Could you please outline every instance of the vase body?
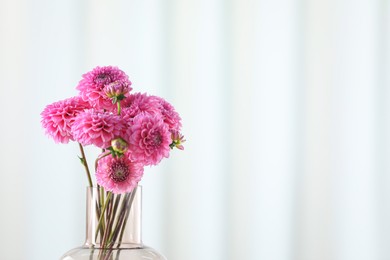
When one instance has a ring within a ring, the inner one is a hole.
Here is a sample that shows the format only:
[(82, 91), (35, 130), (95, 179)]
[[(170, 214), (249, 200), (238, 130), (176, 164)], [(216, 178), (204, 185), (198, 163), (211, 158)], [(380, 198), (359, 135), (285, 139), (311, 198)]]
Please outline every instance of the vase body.
[(96, 188), (88, 187), (87, 192), (86, 233), (86, 240), (83, 246), (70, 250), (61, 257), (60, 260), (133, 260), (141, 259), (160, 260), (166, 260), (165, 257), (152, 248), (146, 246), (142, 243), (141, 234), (141, 215), (142, 193), (142, 186), (137, 186), (133, 192), (122, 194), (113, 194), (105, 191), (101, 188)]

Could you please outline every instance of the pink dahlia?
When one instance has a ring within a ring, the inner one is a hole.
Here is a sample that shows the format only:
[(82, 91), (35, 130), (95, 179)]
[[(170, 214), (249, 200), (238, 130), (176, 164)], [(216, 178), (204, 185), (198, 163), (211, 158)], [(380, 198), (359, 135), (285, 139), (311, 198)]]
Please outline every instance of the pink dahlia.
[(129, 144), (129, 150), (131, 150), (131, 158), (135, 161), (143, 162), (146, 165), (156, 165), (165, 157), (169, 157), (170, 145), (172, 141), (170, 132), (167, 125), (162, 120), (161, 116), (142, 113), (134, 118), (131, 126), (127, 132)]
[(131, 94), (125, 99), (121, 102), (122, 109), (121, 113), (122, 117), (126, 120), (134, 118), (136, 116), (141, 113), (158, 114), (160, 113), (160, 104), (158, 100), (151, 96), (146, 95), (148, 94), (134, 93), (136, 94)]
[(75, 119), (71, 129), (75, 140), (84, 145), (94, 145), (100, 148), (104, 149), (110, 146), (111, 140), (116, 138), (120, 136), (124, 128), (124, 124), (119, 116), (108, 112), (97, 111), (93, 109), (89, 109), (79, 114)]
[(53, 103), (49, 105), (42, 111), (41, 115), (42, 119), (41, 122), (43, 127), (48, 135), (53, 138), (56, 143), (67, 143), (71, 140), (74, 141), (74, 138), (71, 129), (73, 123), (76, 116), (81, 112), (88, 108), (89, 108), (89, 103), (85, 102), (79, 97), (73, 97), (68, 99), (67, 99)]
[(114, 109), (115, 107), (112, 103), (111, 98), (107, 94), (104, 88), (111, 83), (116, 82), (121, 82), (121, 84), (125, 85), (127, 92), (131, 90), (131, 83), (127, 75), (123, 71), (116, 67), (110, 66), (104, 67), (96, 67), (91, 71), (83, 75), (83, 79), (81, 80), (76, 88), (80, 91), (80, 94), (84, 100), (89, 102), (94, 108), (110, 110)]
[(181, 119), (179, 115), (175, 110), (173, 106), (161, 97), (154, 96), (154, 99), (158, 100), (160, 107), (159, 107), (165, 123), (168, 124), (170, 130), (173, 131), (179, 131), (181, 127)]
[(139, 163), (134, 163), (126, 156), (119, 157), (115, 157), (108, 155), (99, 160), (97, 166), (96, 173), (96, 177), (97, 183), (103, 187), (108, 191), (110, 191), (116, 194), (130, 192), (136, 187), (138, 183), (141, 179), (143, 175), (143, 165)]

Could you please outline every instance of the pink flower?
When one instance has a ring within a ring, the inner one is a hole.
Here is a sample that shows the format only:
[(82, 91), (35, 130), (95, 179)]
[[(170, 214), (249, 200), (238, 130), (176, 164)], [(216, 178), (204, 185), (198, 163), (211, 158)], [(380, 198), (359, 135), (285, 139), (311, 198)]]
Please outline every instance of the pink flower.
[(42, 119), (41, 122), (43, 127), (48, 135), (53, 138), (56, 143), (67, 143), (71, 140), (74, 141), (74, 139), (71, 131), (71, 127), (77, 114), (78, 114), (88, 108), (89, 108), (89, 104), (85, 102), (79, 97), (73, 97), (68, 99), (67, 99), (53, 103), (47, 106), (46, 107), (41, 114)]
[(110, 111), (116, 107), (112, 103), (111, 98), (107, 96), (103, 88), (113, 82), (119, 81), (128, 87), (129, 92), (131, 89), (130, 87), (131, 83), (129, 80), (127, 75), (121, 70), (116, 67), (110, 66), (105, 67), (96, 67), (91, 71), (83, 75), (83, 79), (81, 80), (76, 88), (80, 91), (80, 94), (84, 100), (89, 102), (94, 108), (110, 110)]
[(159, 102), (160, 106), (161, 107), (159, 107), (165, 123), (168, 124), (170, 130), (175, 131), (180, 131), (181, 125), (181, 119), (178, 113), (177, 113), (172, 105), (162, 98), (155, 96), (154, 95), (154, 99), (155, 99)]
[(103, 89), (103, 90), (107, 97), (111, 98), (115, 98), (119, 100), (123, 99), (127, 93), (131, 90), (130, 86), (127, 81), (122, 81), (118, 80), (118, 81), (113, 82), (106, 85), (105, 86)]
[(181, 150), (184, 150), (184, 146), (182, 144), (187, 140), (185, 140), (183, 135), (177, 131), (171, 131), (171, 136), (172, 142), (169, 147), (173, 149), (175, 147)]
[(156, 114), (160, 114), (160, 104), (158, 100), (153, 97), (146, 95), (148, 94), (134, 93), (136, 94), (131, 94), (125, 99), (121, 102), (122, 109), (121, 114), (122, 117), (126, 120), (132, 119), (133, 118), (139, 114), (142, 113)]
[(124, 126), (124, 124), (119, 116), (113, 114), (108, 112), (97, 111), (93, 109), (89, 109), (79, 114), (75, 119), (71, 129), (73, 133), (74, 139), (83, 145), (94, 145), (100, 148), (104, 149), (110, 146), (111, 140), (121, 136)]
[(117, 194), (122, 193), (130, 192), (136, 187), (138, 183), (141, 179), (143, 175), (143, 165), (139, 163), (135, 163), (129, 160), (128, 156), (116, 157), (109, 155), (102, 158), (98, 161), (96, 173), (96, 177), (97, 183), (103, 187), (107, 190)]
[(162, 120), (161, 116), (142, 113), (134, 118), (131, 126), (127, 132), (130, 146), (129, 149), (131, 152), (131, 158), (135, 161), (143, 162), (146, 165), (156, 165), (165, 157), (169, 157), (170, 145), (172, 141), (170, 132), (167, 125)]

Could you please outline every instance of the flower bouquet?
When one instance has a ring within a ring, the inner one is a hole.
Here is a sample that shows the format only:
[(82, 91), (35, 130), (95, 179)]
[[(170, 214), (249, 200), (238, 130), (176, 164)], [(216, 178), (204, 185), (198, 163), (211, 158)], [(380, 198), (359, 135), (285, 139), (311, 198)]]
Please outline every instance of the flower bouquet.
[[(174, 148), (184, 149), (182, 144), (185, 140), (180, 132), (181, 128), (181, 118), (172, 105), (162, 98), (155, 96), (139, 93), (132, 93), (132, 84), (126, 74), (116, 66), (97, 67), (83, 75), (76, 88), (80, 95), (47, 105), (41, 114), (43, 127), (49, 137), (53, 138), (56, 143), (67, 143), (71, 141), (77, 142), (81, 153), (79, 157), (86, 173), (89, 186), (97, 189), (96, 207), (94, 212), (97, 222), (95, 227), (93, 243), (87, 246), (103, 248), (99, 259), (110, 259), (113, 247), (121, 247), (123, 234), (139, 182), (143, 175), (145, 166), (157, 165), (164, 158), (169, 157), (170, 150)], [(101, 149), (101, 153), (93, 162), (96, 185), (92, 179), (90, 167), (83, 148), (89, 144)]]

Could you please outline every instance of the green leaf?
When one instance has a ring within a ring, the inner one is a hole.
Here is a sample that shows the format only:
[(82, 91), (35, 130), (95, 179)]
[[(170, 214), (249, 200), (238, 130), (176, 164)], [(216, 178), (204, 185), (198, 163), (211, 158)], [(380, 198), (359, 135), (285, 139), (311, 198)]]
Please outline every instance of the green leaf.
[(113, 104), (117, 103), (118, 99), (115, 95), (112, 99), (112, 104)]
[(79, 160), (80, 160), (81, 164), (85, 165), (85, 161), (82, 157), (78, 156)]
[(118, 101), (122, 101), (125, 97), (125, 95), (124, 94), (120, 94), (120, 95), (116, 97)]

